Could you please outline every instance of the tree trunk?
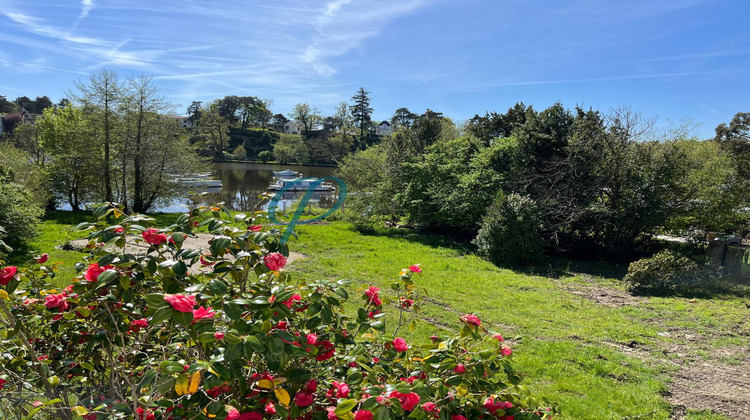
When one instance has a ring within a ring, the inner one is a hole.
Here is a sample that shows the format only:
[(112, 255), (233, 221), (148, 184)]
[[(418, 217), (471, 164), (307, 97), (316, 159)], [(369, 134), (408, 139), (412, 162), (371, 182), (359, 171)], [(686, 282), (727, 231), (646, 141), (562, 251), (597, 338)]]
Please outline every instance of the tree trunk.
[(143, 125), (143, 110), (142, 97), (137, 118), (137, 126), (135, 142), (134, 159), (134, 185), (133, 212), (140, 213), (144, 211), (143, 194), (143, 186), (142, 184), (143, 180), (141, 162), (141, 148)]
[(110, 167), (111, 169), (110, 160), (110, 123), (109, 118), (110, 114), (109, 107), (109, 98), (105, 98), (104, 132), (104, 169), (105, 197), (105, 201), (110, 202), (114, 202), (113, 198), (111, 178)]

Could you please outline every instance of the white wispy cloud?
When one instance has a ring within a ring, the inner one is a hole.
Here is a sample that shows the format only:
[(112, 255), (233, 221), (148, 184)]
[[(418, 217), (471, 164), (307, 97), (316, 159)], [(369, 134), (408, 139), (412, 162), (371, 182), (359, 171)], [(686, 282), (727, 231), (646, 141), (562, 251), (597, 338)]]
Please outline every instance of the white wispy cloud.
[(552, 80), (519, 81), (492, 83), (493, 82), (472, 85), (456, 86), (449, 89), (453, 91), (460, 91), (475, 90), (487, 88), (540, 85), (565, 84), (628, 80), (645, 79), (656, 79), (664, 81), (668, 81), (674, 78), (691, 76), (712, 75), (728, 74), (749, 73), (750, 69), (735, 69), (733, 70), (701, 71), (689, 72), (657, 73), (622, 75), (588, 78), (579, 78)]
[(1, 63), (7, 66), (12, 66), (16, 70), (27, 68), (46, 70), (50, 70), (58, 72), (63, 72), (81, 75), (87, 75), (87, 73), (79, 71), (44, 65), (37, 63), (33, 63), (0, 59), (0, 63)]
[(23, 13), (4, 10), (0, 13), (15, 22), (21, 25), (28, 31), (41, 36), (78, 44), (101, 45), (105, 42), (94, 38), (77, 36), (73, 35), (70, 31), (65, 31), (47, 24), (42, 20)]
[(94, 1), (92, 0), (82, 0), (81, 3), (81, 11), (79, 15), (79, 19), (83, 19), (88, 16), (88, 15), (93, 8), (94, 6)]
[(354, 2), (350, 0), (334, 0), (325, 4), (314, 22), (314, 34), (311, 42), (304, 51), (303, 57), (321, 76), (330, 77), (338, 71), (326, 59), (342, 55), (359, 46), (366, 40), (379, 34), (383, 27), (395, 18), (412, 12), (425, 4), (426, 0), (381, 1), (365, 0)]

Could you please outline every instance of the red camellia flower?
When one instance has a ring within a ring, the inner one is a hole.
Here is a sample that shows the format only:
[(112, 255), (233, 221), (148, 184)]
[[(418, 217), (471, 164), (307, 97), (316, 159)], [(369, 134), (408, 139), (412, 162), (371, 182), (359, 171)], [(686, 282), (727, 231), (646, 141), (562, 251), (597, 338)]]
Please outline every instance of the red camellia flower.
[(148, 243), (152, 245), (159, 245), (163, 243), (168, 241), (167, 235), (163, 233), (159, 233), (157, 228), (150, 228), (145, 231), (141, 233), (144, 240)]
[(316, 380), (312, 379), (305, 384), (305, 390), (310, 393), (312, 393), (316, 392), (317, 388), (318, 385)]
[(411, 272), (420, 273), (421, 275), (422, 271), (421, 267), (419, 267), (419, 265), (412, 265), (408, 267)]
[(84, 278), (90, 282), (95, 282), (101, 274), (105, 271), (110, 269), (114, 269), (114, 267), (110, 265), (106, 265), (101, 267), (96, 263), (91, 263), (86, 271)]
[(210, 262), (205, 259), (205, 256), (202, 255), (199, 260), (201, 264), (202, 265), (206, 266), (210, 266), (214, 264), (214, 262)]
[(302, 408), (310, 406), (314, 401), (314, 394), (307, 392), (298, 392), (295, 396), (294, 401), (295, 405)]
[(501, 352), (503, 356), (508, 356), (512, 354), (512, 351), (510, 347), (504, 346), (503, 347), (501, 351)]
[(150, 411), (152, 410), (146, 410), (142, 407), (138, 407), (137, 410), (137, 415), (139, 420), (155, 420), (155, 415)]
[(287, 258), (280, 253), (276, 252), (266, 255), (263, 259), (264, 263), (269, 270), (273, 271), (277, 271), (284, 268), (287, 262)]
[(423, 404), (422, 409), (426, 412), (431, 412), (435, 410), (436, 406), (436, 404), (432, 402), (427, 402)]
[(463, 364), (459, 364), (454, 368), (454, 372), (461, 374), (465, 372), (465, 367)]
[(148, 320), (145, 318), (137, 320), (135, 320), (129, 324), (128, 329), (133, 331), (137, 333), (138, 331), (139, 333), (141, 328), (147, 328), (149, 327)]
[(176, 310), (180, 312), (193, 312), (193, 308), (197, 303), (195, 296), (191, 295), (173, 294), (164, 294), (164, 300), (172, 306)]
[(513, 404), (510, 402), (495, 401), (491, 396), (484, 401), (483, 406), (487, 410), (494, 415), (496, 411), (501, 409), (506, 410), (512, 408)]
[(62, 312), (68, 308), (67, 299), (66, 295), (64, 294), (52, 294), (45, 296), (45, 305), (48, 309), (61, 308)]
[(398, 300), (400, 300), (401, 304), (402, 307), (406, 308), (410, 308), (413, 304), (414, 301), (412, 299), (408, 299), (404, 297), (402, 297)]
[(324, 348), (319, 353), (316, 357), (316, 360), (320, 361), (324, 361), (329, 359), (333, 357), (335, 349), (332, 343), (328, 340), (323, 341), (318, 344)]
[(0, 390), (2, 390), (7, 382), (7, 381), (1, 378), (0, 379)]
[(244, 413), (240, 414), (237, 418), (237, 420), (263, 420), (263, 416), (261, 413), (255, 412), (250, 412), (248, 413)]
[(274, 403), (270, 401), (265, 405), (264, 409), (266, 413), (267, 414), (272, 416), (276, 414), (276, 411), (277, 413)]
[(232, 407), (228, 409), (228, 414), (225, 420), (263, 420), (263, 414), (255, 412), (245, 413), (241, 413), (235, 408)]
[(49, 254), (45, 253), (38, 258), (36, 262), (40, 264), (42, 264), (48, 261), (49, 257)]
[(492, 337), (500, 342), (503, 342), (504, 340), (503, 336), (499, 334), (496, 334), (492, 336)]
[(481, 322), (479, 318), (476, 316), (472, 314), (467, 314), (463, 316), (460, 319), (468, 325), (473, 325), (478, 327), (481, 326)]
[(404, 352), (408, 350), (408, 345), (404, 339), (399, 337), (392, 341), (393, 346), (396, 351), (400, 352)]
[(347, 398), (349, 394), (350, 390), (349, 386), (344, 382), (332, 381), (332, 388), (327, 392), (326, 396), (330, 398), (330, 397), (341, 398)]
[(193, 316), (194, 318), (193, 323), (204, 319), (208, 319), (212, 318), (215, 314), (215, 312), (210, 308), (206, 308), (202, 306), (197, 309), (198, 310), (193, 310)]
[(368, 299), (368, 303), (370, 303), (376, 306), (381, 306), (382, 304), (378, 293), (380, 290), (378, 287), (374, 286), (370, 286), (366, 292), (365, 290), (365, 295), (366, 295)]
[(421, 397), (415, 393), (402, 393), (398, 391), (394, 391), (389, 394), (389, 398), (397, 398), (401, 403), (402, 408), (406, 411), (412, 411), (419, 402)]
[(316, 334), (311, 333), (306, 336), (306, 343), (309, 345), (317, 345), (318, 341), (317, 342), (318, 338)]
[(330, 420), (337, 420), (339, 419), (337, 415), (336, 417), (335, 411), (336, 407), (328, 407), (326, 408), (327, 414), (327, 419)]
[(13, 279), (17, 272), (17, 267), (13, 266), (8, 266), (0, 270), (0, 285), (6, 285), (9, 283), (11, 279)]
[(373, 415), (370, 411), (366, 410), (359, 410), (354, 413), (354, 419), (357, 420), (373, 420)]
[(291, 309), (293, 305), (297, 302), (301, 300), (301, 296), (298, 294), (294, 294), (292, 297), (282, 303), (286, 306), (290, 309)]
[(254, 232), (258, 232), (261, 230), (262, 230), (263, 225), (252, 225), (248, 227), (248, 231)]
[(113, 229), (113, 232), (117, 234), (121, 234), (125, 231), (123, 227), (117, 227)]
[(220, 340), (224, 339), (225, 335), (225, 333), (223, 332), (216, 332), (214, 333), (214, 337), (216, 340)]

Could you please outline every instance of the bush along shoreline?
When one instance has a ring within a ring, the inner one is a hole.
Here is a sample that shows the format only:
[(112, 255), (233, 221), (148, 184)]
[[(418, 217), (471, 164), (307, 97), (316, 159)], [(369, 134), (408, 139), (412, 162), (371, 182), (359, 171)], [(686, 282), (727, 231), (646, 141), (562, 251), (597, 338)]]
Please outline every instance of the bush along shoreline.
[[(471, 314), (462, 315), (459, 335), (431, 338), (425, 342), (408, 342), (398, 333), (412, 324), (415, 314), (426, 301), (426, 291), (418, 285), (423, 268), (416, 264), (400, 270), (389, 285), (389, 295), (371, 284), (356, 292), (361, 297), (356, 314), (346, 315), (342, 304), (351, 298), (348, 280), (298, 281), (285, 268), (289, 251), (263, 213), (231, 215), (220, 207), (198, 208), (180, 216), (174, 224), (163, 228), (148, 227), (155, 219), (139, 215), (125, 215), (119, 207), (102, 205), (94, 212), (99, 221), (79, 224), (76, 230), (89, 232), (91, 253), (75, 265), (78, 274), (73, 283), (59, 291), (51, 283), (57, 269), (44, 255), (21, 267), (0, 265), (0, 408), (3, 417), (58, 419), (265, 419), (451, 419), (495, 418), (508, 420), (549, 419), (560, 410), (554, 405), (530, 395), (512, 361), (512, 351), (500, 334), (486, 330), (479, 318)], [(183, 247), (185, 238), (204, 228), (212, 234), (207, 253)], [(135, 253), (133, 244), (142, 245), (144, 252)], [(386, 328), (386, 317), (397, 324)]]

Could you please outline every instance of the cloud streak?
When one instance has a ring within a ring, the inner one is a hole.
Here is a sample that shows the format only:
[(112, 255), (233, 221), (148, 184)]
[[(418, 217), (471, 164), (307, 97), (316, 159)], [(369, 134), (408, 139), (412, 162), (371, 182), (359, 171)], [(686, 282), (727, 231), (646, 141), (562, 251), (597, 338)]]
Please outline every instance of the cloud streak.
[(94, 1), (92, 0), (82, 0), (81, 3), (81, 11), (79, 15), (79, 20), (82, 19), (86, 18), (94, 6)]
[(490, 83), (463, 86), (459, 86), (448, 88), (452, 91), (468, 91), (489, 88), (521, 86), (542, 85), (566, 84), (629, 80), (646, 79), (662, 79), (666, 82), (666, 79), (691, 76), (712, 75), (730, 74), (749, 73), (750, 69), (738, 69), (734, 70), (703, 71), (687, 72), (662, 73), (646, 74), (624, 75), (589, 78), (577, 78), (571, 79), (549, 80), (523, 81), (512, 82)]

